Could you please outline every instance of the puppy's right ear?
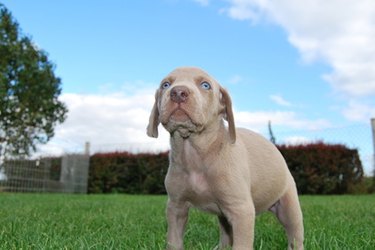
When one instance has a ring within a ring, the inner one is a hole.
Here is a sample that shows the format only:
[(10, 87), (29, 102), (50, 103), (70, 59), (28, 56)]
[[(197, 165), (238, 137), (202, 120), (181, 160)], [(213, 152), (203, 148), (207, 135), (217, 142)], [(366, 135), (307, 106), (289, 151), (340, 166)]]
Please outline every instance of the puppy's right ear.
[(158, 107), (160, 92), (158, 89), (155, 94), (155, 102), (152, 109), (149, 119), (149, 123), (147, 127), (147, 135), (151, 137), (157, 138), (158, 136), (158, 125), (160, 124), (159, 117), (159, 111)]
[(234, 144), (236, 141), (236, 130), (235, 125), (231, 99), (228, 92), (223, 88), (221, 86), (220, 90), (222, 99), (221, 100), (221, 101), (224, 106), (224, 119), (228, 121), (228, 127), (230, 139), (232, 144)]

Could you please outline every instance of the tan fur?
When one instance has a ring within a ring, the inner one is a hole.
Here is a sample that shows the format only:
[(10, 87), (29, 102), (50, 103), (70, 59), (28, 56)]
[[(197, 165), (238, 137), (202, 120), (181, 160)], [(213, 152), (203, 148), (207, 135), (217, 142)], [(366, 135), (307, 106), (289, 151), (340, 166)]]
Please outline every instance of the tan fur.
[[(188, 215), (189, 208), (193, 206), (218, 215), (220, 226), (220, 249), (230, 246), (235, 250), (246, 249), (253, 249), (255, 215), (268, 210), (274, 212), (286, 230), (289, 249), (303, 249), (303, 230), (302, 215), (298, 199), (295, 183), (282, 156), (273, 144), (259, 135), (249, 130), (235, 127), (231, 101), (229, 94), (216, 81), (201, 69), (188, 67), (174, 69), (161, 83), (161, 87), (156, 91), (155, 102), (147, 129), (147, 134), (152, 137), (158, 137), (158, 124), (162, 124), (171, 136), (170, 164), (165, 181), (165, 185), (168, 193), (167, 216), (168, 226), (167, 249), (183, 249), (183, 235)], [(212, 87), (207, 90), (200, 85), (205, 81)], [(224, 124), (224, 120), (228, 120), (228, 129)]]

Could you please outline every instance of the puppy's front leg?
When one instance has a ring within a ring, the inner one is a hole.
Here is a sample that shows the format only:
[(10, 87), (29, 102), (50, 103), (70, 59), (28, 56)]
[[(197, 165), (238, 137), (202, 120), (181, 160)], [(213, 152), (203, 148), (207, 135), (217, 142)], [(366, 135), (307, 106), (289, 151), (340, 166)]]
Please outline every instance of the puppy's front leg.
[(233, 240), (232, 228), (230, 224), (226, 218), (224, 216), (220, 215), (221, 216), (218, 216), (220, 227), (220, 243), (217, 249), (224, 249), (232, 246)]
[(228, 208), (226, 212), (226, 216), (232, 228), (233, 238), (233, 250), (244, 250), (253, 249), (254, 233), (255, 218), (256, 214), (255, 213), (255, 209), (253, 203), (249, 201), (250, 202), (244, 202), (240, 204), (232, 204)]
[(188, 218), (188, 214), (189, 206), (184, 202), (179, 202), (168, 200), (167, 207), (167, 220), (168, 224), (167, 243), (167, 249), (174, 250), (180, 250), (184, 249), (183, 244), (183, 236), (185, 228), (186, 223)]

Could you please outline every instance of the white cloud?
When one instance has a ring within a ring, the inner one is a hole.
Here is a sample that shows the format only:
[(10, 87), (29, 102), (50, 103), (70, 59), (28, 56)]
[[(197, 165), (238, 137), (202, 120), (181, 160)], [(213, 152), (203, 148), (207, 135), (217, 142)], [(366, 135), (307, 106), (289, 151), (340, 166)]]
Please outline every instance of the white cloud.
[(375, 107), (355, 100), (350, 100), (348, 104), (342, 111), (343, 114), (348, 120), (353, 121), (368, 122), (370, 116), (371, 117), (375, 117)]
[(229, 17), (240, 20), (249, 20), (255, 23), (262, 21), (273, 22), (280, 26), (287, 31), (289, 42), (298, 49), (304, 61), (310, 63), (318, 61), (322, 61), (332, 66), (332, 71), (322, 77), (331, 85), (336, 92), (348, 97), (359, 99), (364, 96), (375, 96), (375, 2), (371, 0), (332, 0), (328, 1), (322, 0), (307, 0), (303, 1), (287, 0), (230, 0), (229, 6), (220, 12), (226, 13)]
[[(91, 146), (91, 153), (99, 151), (107, 151), (126, 150), (134, 152), (167, 150), (169, 147), (169, 135), (161, 125), (159, 128), (159, 139), (149, 138), (146, 134), (146, 128), (152, 106), (154, 102), (154, 90), (148, 89), (137, 92), (131, 95), (119, 94), (90, 95), (72, 94), (62, 94), (61, 99), (67, 106), (69, 111), (67, 120), (62, 124), (57, 126), (55, 130), (55, 137), (47, 144), (40, 147), (40, 154), (49, 154), (56, 155), (64, 153), (77, 153), (83, 151), (85, 142), (90, 142)], [(237, 127), (246, 127), (255, 130), (263, 130), (271, 119), (273, 125), (280, 126), (285, 126), (296, 129), (312, 129), (323, 128), (331, 125), (325, 120), (308, 120), (300, 119), (295, 112), (283, 112), (279, 111), (271, 112), (246, 112), (243, 111), (234, 113)]]
[(269, 98), (275, 103), (281, 106), (290, 107), (291, 105), (291, 103), (286, 100), (280, 95), (270, 95)]
[(162, 131), (164, 129), (160, 127), (159, 139), (149, 138), (146, 134), (146, 128), (151, 109), (154, 101), (154, 90), (144, 90), (129, 96), (122, 94), (94, 95), (64, 94), (60, 98), (67, 106), (69, 111), (67, 120), (62, 124), (57, 126), (55, 132), (55, 137), (46, 145), (40, 146), (42, 153), (59, 154), (63, 152), (74, 152), (83, 150), (85, 142), (90, 142), (92, 146), (92, 151), (110, 151), (121, 150), (142, 151), (165, 150), (169, 149), (169, 142), (167, 133)]
[(331, 126), (329, 122), (323, 119), (311, 120), (303, 119), (299, 117), (295, 112), (289, 111), (265, 111), (249, 112), (242, 111), (234, 113), (236, 125), (240, 127), (245, 127), (256, 130), (260, 130), (264, 129), (267, 125), (268, 121), (272, 121), (272, 125), (280, 126), (284, 126), (293, 129), (306, 129), (311, 130), (327, 128)]

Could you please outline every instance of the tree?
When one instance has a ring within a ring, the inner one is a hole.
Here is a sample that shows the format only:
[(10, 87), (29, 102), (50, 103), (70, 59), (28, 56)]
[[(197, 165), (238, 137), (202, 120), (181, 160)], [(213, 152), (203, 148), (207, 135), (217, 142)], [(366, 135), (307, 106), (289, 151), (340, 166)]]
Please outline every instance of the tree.
[(61, 123), (66, 119), (67, 107), (57, 99), (61, 92), (61, 80), (54, 73), (55, 65), (48, 60), (47, 53), (40, 49), (32, 42), (31, 38), (22, 33), (17, 22), (4, 5), (0, 3), (0, 157), (4, 157), (4, 155), (15, 155), (22, 156), (29, 155), (31, 151), (35, 151), (37, 143), (46, 143), (54, 134), (54, 128), (57, 123)]

